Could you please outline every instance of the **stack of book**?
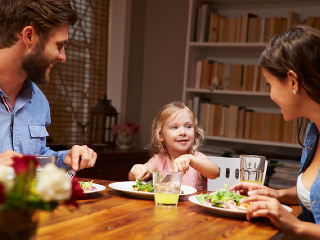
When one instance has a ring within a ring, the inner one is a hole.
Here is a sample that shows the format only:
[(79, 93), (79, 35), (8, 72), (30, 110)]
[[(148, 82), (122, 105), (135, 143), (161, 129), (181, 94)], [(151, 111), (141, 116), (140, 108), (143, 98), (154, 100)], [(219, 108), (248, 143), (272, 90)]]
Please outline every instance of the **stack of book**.
[(309, 16), (305, 19), (301, 20), (298, 13), (291, 10), (287, 12), (287, 17), (281, 17), (272, 16), (263, 18), (253, 13), (247, 12), (242, 13), (240, 16), (232, 17), (227, 17), (213, 9), (210, 4), (205, 3), (199, 6), (197, 12), (196, 24), (194, 37), (194, 41), (199, 42), (268, 42), (274, 35), (283, 31), (296, 24), (305, 24), (320, 30), (320, 17), (316, 16)]
[(276, 189), (284, 189), (296, 186), (296, 179), (297, 179), (300, 168), (300, 163), (299, 161), (291, 160), (271, 160), (272, 166), (274, 167), (273, 172), (270, 177), (268, 182), (268, 186), (271, 188)]
[[(274, 141), (275, 142), (293, 143), (298, 144), (298, 124), (297, 120), (289, 121), (284, 121), (283, 117), (281, 113), (271, 113), (259, 112), (258, 109), (251, 109), (246, 107), (234, 105), (224, 105), (211, 103), (211, 99), (195, 96), (188, 101), (188, 105), (193, 111), (195, 115), (199, 120), (201, 126), (207, 136), (219, 136), (252, 140)], [(303, 123), (307, 126), (308, 120)]]
[(261, 67), (256, 65), (230, 64), (219, 62), (212, 59), (205, 58), (196, 60), (195, 66), (195, 70), (194, 79), (190, 87), (197, 89), (207, 89), (214, 90), (212, 89), (225, 90), (246, 91), (269, 92), (270, 88), (266, 83), (261, 72)]

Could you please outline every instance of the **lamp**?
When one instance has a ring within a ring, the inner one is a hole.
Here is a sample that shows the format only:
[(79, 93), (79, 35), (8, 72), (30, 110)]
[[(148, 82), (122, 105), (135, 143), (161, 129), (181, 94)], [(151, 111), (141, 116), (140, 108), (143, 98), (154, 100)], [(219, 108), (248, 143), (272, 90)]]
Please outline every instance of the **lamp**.
[(92, 108), (90, 112), (91, 114), (90, 130), (89, 143), (93, 145), (106, 145), (115, 146), (115, 137), (112, 133), (112, 127), (117, 124), (117, 119), (118, 115), (117, 111), (111, 104), (111, 100), (108, 100), (106, 94), (104, 99), (100, 99), (98, 104)]

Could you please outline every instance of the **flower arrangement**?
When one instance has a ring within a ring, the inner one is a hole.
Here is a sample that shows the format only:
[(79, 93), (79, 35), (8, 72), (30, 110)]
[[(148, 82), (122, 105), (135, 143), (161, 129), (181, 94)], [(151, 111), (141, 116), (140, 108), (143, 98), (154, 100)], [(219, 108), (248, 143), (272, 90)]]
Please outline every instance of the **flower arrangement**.
[(43, 169), (43, 171), (36, 173), (36, 169), (38, 165), (35, 156), (27, 155), (20, 157), (15, 157), (13, 160), (13, 167), (14, 171), (10, 168), (4, 166), (0, 166), (0, 210), (12, 210), (16, 209), (27, 210), (35, 210), (39, 209), (46, 210), (53, 210), (60, 204), (72, 205), (78, 208), (77, 200), (85, 196), (76, 178), (71, 179), (66, 176), (66, 170), (57, 167), (53, 164), (47, 164)]
[(129, 122), (119, 125), (114, 125), (112, 129), (112, 134), (114, 135), (118, 135), (118, 134), (123, 136), (132, 135), (133, 135), (140, 132), (139, 131), (140, 127), (135, 123), (133, 122)]

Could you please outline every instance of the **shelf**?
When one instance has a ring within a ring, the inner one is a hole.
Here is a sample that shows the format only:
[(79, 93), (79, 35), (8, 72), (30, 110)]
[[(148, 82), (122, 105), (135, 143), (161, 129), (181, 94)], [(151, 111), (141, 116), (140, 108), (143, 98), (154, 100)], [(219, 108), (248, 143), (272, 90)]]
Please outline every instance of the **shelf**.
[(266, 43), (251, 43), (227, 42), (190, 42), (189, 45), (190, 47), (194, 47), (213, 48), (217, 48), (221, 49), (222, 48), (230, 50), (239, 49), (243, 50), (250, 49), (258, 50), (262, 50), (266, 47)]
[(225, 90), (221, 90), (213, 89), (215, 90), (202, 89), (186, 88), (185, 91), (189, 93), (193, 93), (197, 94), (197, 93), (201, 94), (205, 93), (206, 94), (214, 94), (229, 95), (248, 96), (267, 97), (269, 98), (270, 97), (270, 93), (268, 92), (247, 91), (239, 91)]
[(302, 147), (298, 144), (287, 143), (281, 142), (273, 142), (269, 141), (245, 139), (233, 138), (224, 137), (216, 136), (207, 136), (204, 138), (208, 140), (223, 141), (235, 143), (241, 143), (255, 145), (262, 145), (273, 146), (283, 148), (287, 148), (298, 149), (302, 150)]

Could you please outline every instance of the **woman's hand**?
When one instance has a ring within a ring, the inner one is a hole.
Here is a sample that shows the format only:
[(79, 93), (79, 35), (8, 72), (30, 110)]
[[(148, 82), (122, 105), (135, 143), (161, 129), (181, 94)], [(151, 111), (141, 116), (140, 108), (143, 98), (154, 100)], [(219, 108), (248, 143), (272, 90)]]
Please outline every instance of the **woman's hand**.
[(140, 178), (142, 180), (148, 180), (151, 176), (151, 172), (150, 172), (148, 167), (147, 167), (143, 164), (135, 164), (132, 168), (129, 173), (129, 180), (138, 180)]
[(294, 235), (294, 232), (298, 227), (301, 222), (292, 214), (285, 209), (278, 200), (272, 197), (265, 196), (259, 195), (254, 195), (240, 200), (241, 203), (245, 203), (252, 202), (252, 203), (247, 210), (247, 219), (249, 220), (256, 217), (265, 217), (269, 218), (272, 223), (283, 232), (287, 235), (292, 236)]
[(230, 191), (234, 191), (239, 194), (247, 196), (258, 195), (262, 195), (278, 199), (279, 197), (279, 195), (277, 191), (268, 187), (255, 183), (245, 182), (241, 182), (229, 188)]

